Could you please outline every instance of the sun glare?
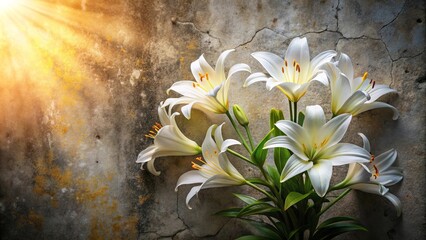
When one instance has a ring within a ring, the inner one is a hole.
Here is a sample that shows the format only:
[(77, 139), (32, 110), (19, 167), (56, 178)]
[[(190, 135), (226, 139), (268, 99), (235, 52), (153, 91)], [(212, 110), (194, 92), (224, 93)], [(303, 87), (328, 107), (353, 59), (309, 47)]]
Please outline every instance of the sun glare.
[(17, 6), (18, 4), (19, 6), (20, 1), (18, 0), (0, 0), (0, 11), (3, 11), (11, 9)]

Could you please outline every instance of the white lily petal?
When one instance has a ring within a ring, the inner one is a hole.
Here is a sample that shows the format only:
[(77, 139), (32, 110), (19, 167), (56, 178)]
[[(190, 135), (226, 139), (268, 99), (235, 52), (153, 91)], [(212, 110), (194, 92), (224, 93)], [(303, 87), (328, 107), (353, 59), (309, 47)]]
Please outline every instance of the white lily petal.
[(359, 112), (358, 108), (359, 109), (366, 105), (363, 104), (371, 97), (365, 92), (363, 91), (356, 91), (346, 100), (337, 112), (334, 112), (335, 115), (337, 115), (345, 113), (350, 113), (353, 115), (357, 115)]
[(239, 63), (234, 65), (229, 69), (228, 76), (227, 78), (229, 79), (235, 74), (239, 72), (243, 72), (242, 71), (251, 73), (251, 69), (247, 64)]
[(337, 54), (336, 51), (332, 50), (328, 50), (320, 53), (311, 60), (310, 68), (310, 72), (314, 72), (313, 73), (319, 70), (325, 64), (331, 61), (336, 55)]
[(231, 50), (227, 50), (221, 53), (216, 63), (215, 70), (217, 80), (218, 79), (222, 80), (226, 79), (225, 74), (224, 62), (226, 58), (231, 52), (236, 51), (233, 49), (229, 49)]
[(386, 85), (376, 84), (374, 88), (369, 91), (369, 92), (371, 99), (366, 102), (367, 104), (375, 101), (382, 96), (389, 93), (396, 93), (397, 91), (393, 89), (389, 88), (390, 87)]
[(301, 145), (297, 142), (286, 136), (279, 136), (272, 138), (267, 141), (264, 146), (265, 149), (272, 148), (278, 148), (276, 147), (286, 148), (293, 152), (296, 155), (301, 159), (305, 161), (308, 161), (309, 159), (303, 151), (303, 149)]
[(275, 54), (267, 52), (256, 52), (251, 54), (255, 59), (259, 61), (259, 62), (271, 76), (277, 80), (283, 79), (284, 77), (283, 72), (282, 74), (281, 68), (284, 64), (284, 60), (280, 57)]
[(322, 147), (325, 147), (332, 146), (339, 142), (344, 136), (349, 126), (352, 116), (348, 114), (343, 114), (331, 119), (328, 123), (324, 124), (319, 133), (318, 140), (322, 141), (316, 143)]
[(259, 82), (264, 82), (268, 81), (269, 78), (270, 77), (265, 74), (260, 72), (258, 72), (250, 75), (245, 81), (243, 87), (246, 87), (254, 83)]
[(308, 170), (308, 174), (315, 192), (321, 197), (325, 196), (328, 190), (332, 174), (332, 168), (333, 166), (331, 162), (327, 160), (319, 160), (316, 164), (312, 165), (314, 166)]
[(358, 184), (351, 185), (350, 188), (362, 191), (368, 193), (370, 193), (378, 195), (385, 195), (389, 190), (389, 189), (380, 184), (374, 183), (356, 183)]
[(332, 79), (331, 87), (332, 89), (332, 111), (334, 112), (338, 112), (340, 108), (341, 109), (343, 105), (349, 98), (352, 94), (351, 91), (350, 82), (348, 78), (344, 75), (341, 73), (338, 77), (338, 79)]
[[(202, 72), (198, 72), (197, 75), (199, 78), (199, 73), (203, 74), (208, 73), (211, 78), (212, 78), (211, 81), (215, 82), (214, 85), (219, 84), (220, 82), (219, 77), (218, 79), (217, 74), (211, 66), (206, 60), (204, 57), (203, 53), (199, 58), (198, 61), (200, 66), (202, 70)], [(214, 81), (219, 80), (216, 82)], [(195, 75), (194, 76), (195, 78)]]
[(181, 175), (178, 180), (175, 189), (175, 191), (177, 191), (179, 186), (183, 185), (199, 183), (202, 183), (208, 179), (201, 174), (200, 175), (200, 171), (195, 170), (191, 170)]
[(362, 138), (363, 142), (363, 148), (367, 150), (365, 151), (371, 152), (370, 145), (370, 143), (367, 137), (362, 133), (358, 133), (358, 135)]
[(377, 182), (387, 187), (394, 185), (399, 182), (403, 179), (402, 170), (397, 168), (393, 168), (395, 169), (388, 170), (384, 172), (380, 172), (376, 180), (374, 177), (370, 177), (370, 181), (375, 182)]
[(371, 175), (371, 173), (367, 172), (362, 164), (356, 163), (350, 163), (349, 165), (348, 172), (345, 179), (344, 178), (344, 182), (347, 182), (348, 185), (352, 185), (352, 184), (365, 182), (365, 179), (368, 179)]
[(215, 163), (219, 164), (218, 163), (217, 157), (219, 153), (219, 150), (215, 142), (212, 137), (212, 133), (214, 129), (215, 130), (217, 126), (215, 125), (213, 125), (208, 128), (208, 129), (204, 140), (202, 144), (202, 150), (203, 156), (207, 163), (208, 162)]
[(285, 120), (280, 120), (275, 123), (275, 126), (296, 143), (300, 143), (304, 140), (308, 139), (308, 133), (298, 124), (291, 121)]
[(315, 106), (306, 106), (305, 119), (303, 124), (303, 128), (310, 134), (315, 135), (317, 134), (317, 130), (321, 128), (326, 122), (325, 115), (323, 110), (321, 106), (317, 105), (313, 105)]
[(137, 158), (136, 163), (143, 163), (147, 162), (151, 160), (153, 160), (153, 155), (157, 149), (157, 147), (153, 144), (147, 147), (147, 148), (140, 152)]
[(304, 38), (295, 37), (290, 43), (288, 47), (285, 55), (285, 59), (290, 63), (288, 64), (293, 64), (293, 60), (294, 61), (302, 66), (307, 66), (309, 68), (303, 72), (309, 72), (307, 70), (309, 70), (310, 60), (309, 48), (308, 45), (307, 40), (304, 36)]
[(370, 153), (366, 150), (356, 145), (348, 143), (339, 143), (327, 149), (326, 153), (321, 158), (326, 159), (331, 162), (333, 166), (338, 166), (356, 162), (361, 163), (370, 161)]
[(394, 206), (396, 210), (396, 214), (398, 218), (401, 215), (402, 211), (402, 206), (401, 202), (396, 196), (389, 192), (385, 194), (384, 197), (390, 201)]
[(188, 194), (186, 198), (186, 204), (188, 208), (188, 209), (192, 209), (189, 204), (190, 200), (200, 191), (201, 186), (196, 186), (192, 188)]
[(326, 72), (322, 71), (319, 71), (317, 75), (314, 77), (313, 77), (311, 81), (317, 81), (326, 86), (330, 85), (329, 84), (328, 78)]
[(366, 111), (378, 108), (390, 108), (393, 112), (393, 120), (394, 120), (398, 119), (399, 115), (398, 110), (394, 107), (386, 103), (380, 102), (374, 102), (366, 104), (365, 104), (360, 107), (354, 114), (355, 115), (359, 114)]
[(308, 170), (313, 167), (313, 162), (311, 161), (305, 161), (297, 157), (297, 155), (293, 154), (288, 160), (285, 165), (281, 174), (281, 182), (284, 182), (300, 173), (302, 173)]
[(397, 157), (397, 151), (393, 149), (391, 149), (375, 157), (375, 161), (377, 168), (378, 168), (383, 171), (387, 170), (395, 161)]
[(240, 145), (242, 144), (238, 141), (233, 139), (228, 139), (226, 140), (225, 140), (221, 146), (220, 152), (222, 153), (227, 151), (227, 149), (231, 146), (236, 145)]
[[(154, 165), (155, 161), (155, 159), (151, 159), (153, 160), (147, 162), (146, 165), (147, 163), (147, 170), (152, 174), (156, 176), (158, 176), (162, 173), (161, 172), (156, 170)], [(143, 167), (143, 164), (142, 165)]]
[(186, 105), (181, 108), (182, 114), (189, 120), (191, 117), (191, 112), (193, 105), (197, 103), (197, 102), (194, 101)]
[(353, 79), (354, 74), (353, 65), (351, 59), (346, 54), (342, 53), (341, 53), (338, 60), (337, 66), (343, 74), (345, 74), (348, 79)]

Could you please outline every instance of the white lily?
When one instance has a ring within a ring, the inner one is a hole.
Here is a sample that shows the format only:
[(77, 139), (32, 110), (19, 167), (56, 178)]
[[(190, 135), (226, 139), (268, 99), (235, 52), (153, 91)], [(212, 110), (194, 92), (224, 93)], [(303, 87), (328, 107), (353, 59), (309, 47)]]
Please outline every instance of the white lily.
[[(208, 130), (202, 146), (202, 152), (204, 160), (200, 157), (196, 158), (202, 165), (193, 162), (192, 167), (197, 170), (192, 170), (181, 175), (177, 182), (176, 189), (177, 192), (178, 187), (185, 184), (194, 184), (201, 183), (201, 185), (196, 186), (191, 189), (186, 198), (186, 204), (190, 210), (189, 202), (201, 189), (231, 186), (245, 184), (245, 179), (231, 163), (228, 159), (225, 153), (228, 147), (232, 145), (240, 144), (237, 140), (229, 139), (223, 141), (222, 134), (222, 124), (218, 128), (216, 125), (212, 125)], [(212, 137), (212, 131), (214, 131), (214, 140)]]
[(201, 147), (195, 142), (186, 137), (179, 129), (174, 118), (180, 113), (175, 112), (170, 116), (165, 109), (160, 106), (158, 109), (158, 114), (161, 122), (155, 124), (149, 134), (145, 135), (146, 137), (154, 139), (154, 143), (148, 147), (139, 154), (136, 163), (142, 163), (141, 169), (143, 169), (144, 164), (147, 163), (147, 169), (153, 174), (158, 176), (161, 173), (155, 170), (154, 163), (155, 159), (159, 157), (170, 156), (186, 156), (199, 154), (201, 151)]
[(279, 88), (287, 97), (291, 102), (297, 102), (306, 92), (311, 81), (315, 80), (327, 85), (328, 85), (327, 75), (320, 68), (323, 64), (331, 61), (336, 54), (334, 50), (325, 51), (319, 54), (311, 60), (308, 45), (306, 38), (298, 38), (293, 39), (287, 49), (284, 59), (272, 53), (266, 52), (256, 52), (251, 55), (266, 69), (270, 76), (260, 72), (251, 74), (246, 80), (244, 86), (248, 86), (256, 82), (264, 81), (268, 90), (271, 90), (275, 87)]
[[(395, 161), (397, 157), (397, 153), (395, 149), (391, 149), (377, 156), (371, 155), (369, 167), (371, 173), (367, 172), (363, 167), (355, 163), (350, 164), (346, 178), (342, 182), (344, 186), (347, 186), (353, 189), (384, 196), (386, 198), (396, 207), (398, 217), (401, 213), (401, 202), (396, 196), (389, 192), (388, 187), (400, 182), (403, 178), (402, 169), (395, 167), (390, 167)], [(359, 133), (363, 140), (363, 148), (370, 152), (370, 143), (364, 134)]]
[(191, 110), (193, 106), (197, 106), (203, 109), (220, 114), (227, 112), (229, 107), (228, 94), (231, 76), (240, 71), (251, 71), (249, 66), (245, 64), (237, 64), (231, 67), (227, 77), (225, 76), (224, 62), (229, 53), (235, 50), (231, 49), (223, 52), (217, 60), (215, 70), (211, 67), (202, 55), (195, 61), (191, 65), (191, 71), (196, 81), (179, 81), (173, 84), (167, 91), (168, 94), (172, 90), (182, 95), (180, 98), (168, 98), (165, 102), (163, 106), (164, 107), (169, 105), (170, 111), (175, 105), (186, 104), (181, 110), (184, 116), (189, 119), (191, 115)]
[(353, 78), (354, 72), (352, 63), (350, 59), (347, 55), (342, 53), (336, 63), (326, 63), (323, 67), (327, 72), (330, 80), (332, 100), (331, 108), (334, 116), (345, 113), (349, 113), (354, 116), (366, 111), (378, 108), (388, 108), (392, 109), (394, 113), (393, 118), (394, 120), (398, 118), (398, 112), (395, 107), (383, 102), (376, 102), (376, 100), (387, 93), (396, 92), (395, 90), (386, 85), (378, 84), (373, 80), (368, 78), (368, 72), (364, 73), (363, 77)]
[(286, 148), (292, 151), (293, 155), (289, 158), (281, 174), (281, 183), (300, 173), (307, 171), (313, 186), (317, 194), (322, 197), (327, 193), (332, 173), (333, 166), (337, 166), (357, 162), (368, 162), (370, 158), (369, 152), (362, 148), (353, 144), (345, 143), (339, 143), (346, 132), (352, 117), (348, 113), (338, 116), (327, 122), (323, 110), (319, 105), (306, 107), (306, 114), (303, 127), (291, 121), (285, 120), (280, 120), (275, 125), (287, 136), (281, 136), (275, 137), (266, 142), (265, 148), (274, 148), (279, 147)]

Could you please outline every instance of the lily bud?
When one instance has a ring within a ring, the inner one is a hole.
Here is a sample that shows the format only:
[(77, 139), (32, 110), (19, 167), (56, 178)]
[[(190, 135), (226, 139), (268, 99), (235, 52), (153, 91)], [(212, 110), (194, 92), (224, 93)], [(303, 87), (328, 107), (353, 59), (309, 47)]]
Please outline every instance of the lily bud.
[(249, 123), (249, 121), (245, 113), (241, 107), (239, 105), (235, 104), (233, 107), (233, 112), (236, 118), (240, 125), (244, 126), (244, 127), (248, 125)]

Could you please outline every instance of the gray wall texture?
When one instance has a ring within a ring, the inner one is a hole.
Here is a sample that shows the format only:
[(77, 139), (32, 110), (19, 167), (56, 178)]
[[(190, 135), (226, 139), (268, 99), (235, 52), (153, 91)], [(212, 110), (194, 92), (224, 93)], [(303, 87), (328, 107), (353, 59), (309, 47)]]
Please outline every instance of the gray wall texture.
[[(223, 50), (233, 48), (237, 50), (227, 59), (227, 66), (240, 62), (249, 63), (254, 71), (263, 69), (250, 55), (252, 51), (266, 50), (283, 56), (291, 39), (297, 36), (307, 37), (312, 56), (329, 48), (344, 52), (352, 57), (357, 77), (367, 70), (370, 77), (397, 90), (398, 94), (389, 95), (382, 99), (398, 108), (401, 117), (393, 122), (390, 110), (375, 110), (355, 117), (344, 140), (359, 144), (358, 130), (368, 135), (377, 154), (394, 147), (399, 153), (397, 164), (404, 169), (404, 181), (390, 190), (402, 200), (403, 214), (398, 219), (391, 205), (383, 198), (362, 193), (352, 193), (335, 207), (329, 216), (346, 215), (357, 217), (369, 228), (370, 232), (346, 234), (342, 239), (424, 239), (425, 235), (425, 60), (425, 2), (412, 0), (376, 1), (372, 0), (270, 1), (123, 0), (40, 1), (25, 7), (13, 9), (18, 13), (0, 17), (0, 227), (0, 239), (231, 239), (250, 231), (244, 222), (213, 216), (216, 211), (239, 202), (232, 199), (232, 192), (249, 192), (247, 188), (214, 189), (202, 191), (190, 211), (185, 207), (185, 197), (190, 188), (183, 186), (177, 194), (174, 189), (178, 177), (189, 169), (193, 157), (165, 158), (157, 160), (157, 168), (163, 173), (158, 177), (151, 175), (135, 163), (138, 153), (152, 143), (143, 136), (157, 120), (157, 104), (168, 97), (165, 92), (175, 80), (192, 79), (189, 64), (203, 54), (213, 64)], [(256, 84), (246, 88), (241, 87), (247, 75), (242, 73), (232, 80), (231, 103), (239, 103), (253, 120), (255, 138), (259, 140), (268, 127), (268, 108), (275, 107), (287, 110), (287, 102), (278, 91), (267, 92), (263, 84)], [(227, 121), (222, 117), (195, 111), (189, 122), (179, 116), (181, 130), (200, 144), (209, 124)], [(312, 84), (300, 107), (320, 103), (330, 115), (329, 90), (320, 84)], [(253, 169), (241, 163), (235, 163), (242, 172), (250, 173)], [(225, 136), (233, 137), (229, 122), (225, 128)], [(336, 178), (343, 178), (346, 173), (344, 169), (335, 172)]]

